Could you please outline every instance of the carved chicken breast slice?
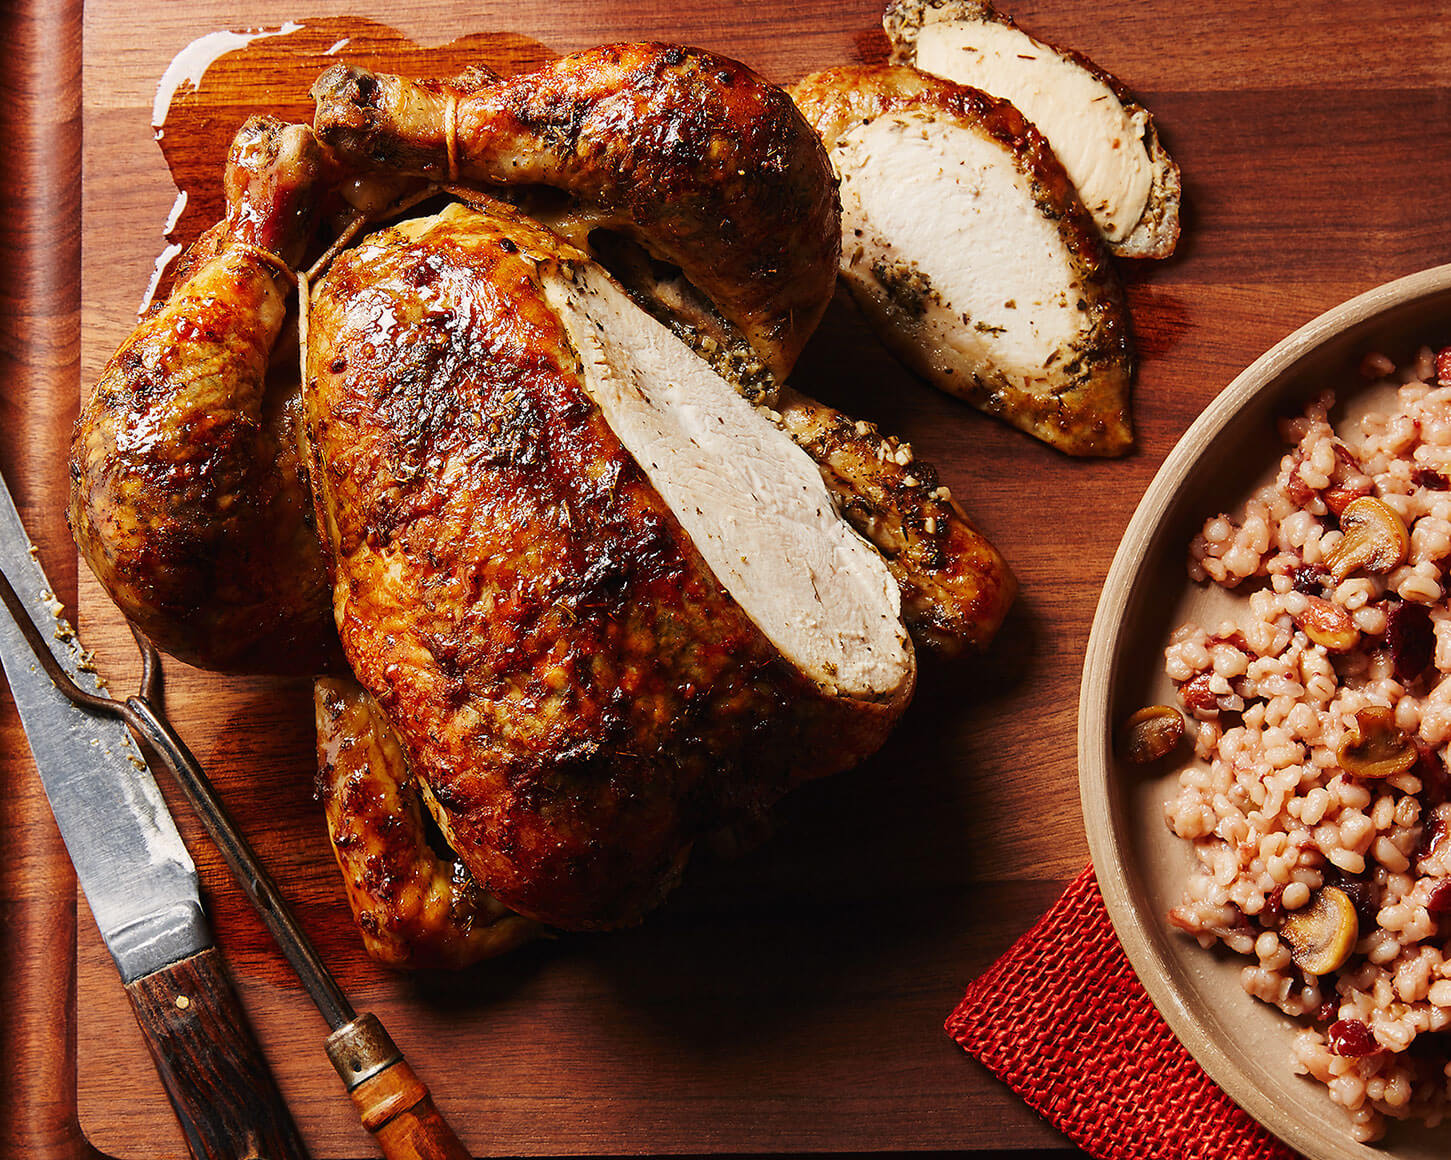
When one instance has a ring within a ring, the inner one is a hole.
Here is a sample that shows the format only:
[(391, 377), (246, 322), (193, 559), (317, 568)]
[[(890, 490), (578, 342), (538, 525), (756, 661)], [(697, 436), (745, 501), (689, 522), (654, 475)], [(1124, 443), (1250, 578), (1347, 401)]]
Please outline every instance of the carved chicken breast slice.
[(815, 463), (662, 324), (644, 311), (598, 266), (584, 263), (544, 283), (544, 292), (581, 360), (586, 389), (625, 448), (644, 469), (710, 569), (777, 648), (818, 684), (855, 696), (881, 697), (899, 687), (909, 654), (900, 619), (900, 596), (884, 560), (838, 515)]
[(987, 648), (1004, 621), (1018, 587), (1006, 560), (971, 522), (929, 462), (919, 459), (909, 444), (769, 378), (752, 373), (749, 362), (742, 362), (711, 310), (688, 285), (646, 258), (633, 260), (619, 251), (601, 254), (596, 240), (591, 252), (628, 289), (632, 297), (654, 313), (656, 304), (673, 297), (678, 307), (656, 315), (743, 396), (792, 438), (814, 461), (839, 513), (882, 554), (900, 589), (904, 619), (915, 645), (947, 657)]
[(916, 671), (896, 584), (881, 557), (837, 517), (814, 462), (572, 246), (504, 206), (487, 213), (459, 207), (376, 234), (339, 258), (313, 293), (304, 399), (320, 519), (333, 553), (335, 614), (348, 662), (391, 724), (424, 802), (480, 887), (517, 912), (560, 927), (598, 928), (636, 921), (672, 887), (700, 836), (762, 813), (795, 783), (851, 765), (878, 748), (910, 698)]
[(908, 65), (1011, 101), (1048, 140), (1115, 254), (1128, 257), (1163, 258), (1173, 253), (1179, 233), (1180, 172), (1159, 141), (1152, 116), (1117, 79), (1081, 55), (1038, 41), (983, 0), (896, 0), (886, 8), (883, 24), (893, 45), (892, 63)]
[(1132, 366), (1123, 293), (1096, 229), (1046, 142), (1009, 103), (907, 68), (844, 67), (807, 76), (792, 92), (800, 108), (821, 134), (841, 184), (843, 237), (842, 276), (884, 341), (900, 358), (935, 385), (1072, 455), (1118, 455), (1132, 446), (1128, 398)]

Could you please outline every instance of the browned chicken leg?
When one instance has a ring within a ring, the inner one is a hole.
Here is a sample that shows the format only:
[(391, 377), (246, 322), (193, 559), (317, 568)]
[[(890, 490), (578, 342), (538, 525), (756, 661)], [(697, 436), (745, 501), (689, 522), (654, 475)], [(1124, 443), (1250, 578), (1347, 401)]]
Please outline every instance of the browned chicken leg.
[(374, 701), (350, 678), (329, 678), (315, 682), (319, 786), (334, 851), (367, 952), (377, 961), (396, 968), (458, 967), (511, 950), (541, 933), (537, 924), (514, 914), (480, 888), (455, 854), (434, 850), (417, 783), (407, 769), (398, 740)]
[(185, 276), (162, 307), (144, 319), (111, 359), (82, 411), (71, 450), (72, 499), (68, 517), (83, 556), (122, 610), (165, 651), (205, 668), (315, 674), (337, 656), (326, 574), (295, 449), (296, 380), (268, 390), (268, 360), (286, 318), (291, 265), (300, 259), (309, 238), (323, 159), (310, 128), (255, 116), (236, 134), (226, 166), (227, 218), (200, 241)]
[(651, 44), (598, 47), (557, 60), (539, 70), (467, 93), (442, 82), (418, 82), (340, 65), (326, 71), (314, 85), (317, 135), (350, 161), (465, 183), (554, 186), (582, 204), (586, 217), (569, 239), (579, 244), (590, 229), (602, 227), (626, 233), (659, 258), (675, 264), (741, 332), (778, 380), (784, 378), (829, 302), (840, 244), (835, 184), (821, 142), (785, 94), (736, 62), (697, 49)]

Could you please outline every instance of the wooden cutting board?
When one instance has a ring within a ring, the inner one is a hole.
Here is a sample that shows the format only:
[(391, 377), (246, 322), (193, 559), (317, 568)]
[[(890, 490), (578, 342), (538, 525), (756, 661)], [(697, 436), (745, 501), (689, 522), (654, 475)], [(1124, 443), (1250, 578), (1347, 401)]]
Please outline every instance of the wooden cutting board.
[[(1322, 0), (1292, 10), (1245, 0), (1188, 8), (1172, 0), (1132, 0), (1116, 5), (1025, 0), (1009, 10), (1033, 31), (1086, 52), (1122, 77), (1150, 106), (1186, 177), (1186, 240), (1170, 262), (1123, 265), (1142, 362), (1135, 391), (1140, 450), (1123, 462), (1073, 462), (925, 387), (881, 351), (847, 301), (836, 302), (795, 377), (798, 386), (912, 440), (1016, 568), (1023, 594), (991, 654), (957, 666), (925, 665), (917, 700), (888, 747), (862, 769), (801, 791), (783, 806), (778, 836), (738, 863), (700, 867), (672, 902), (637, 932), (557, 940), (457, 975), (392, 975), (366, 961), (351, 925), (313, 792), (308, 684), (216, 677), (171, 664), (166, 705), (356, 1004), (382, 1017), (477, 1155), (1066, 1148), (1066, 1142), (946, 1039), (940, 1025), (967, 981), (1010, 945), (1086, 860), (1073, 758), (1077, 688), (1093, 607), (1118, 538), (1151, 474), (1196, 413), (1255, 355), (1320, 310), (1375, 283), (1451, 258), (1451, 20), (1434, 0), (1398, 5), (1393, 22)], [(827, 65), (883, 55), (876, 0), (722, 5), (715, 1), (335, 4), (199, 3), (158, 8), (101, 0), (88, 5), (12, 4), (3, 18), (15, 58), (3, 119), (6, 252), (15, 264), (6, 298), (3, 463), (58, 589), (77, 603), (84, 635), (121, 688), (135, 667), (115, 615), (68, 545), (62, 517), (65, 443), (79, 397), (134, 321), (176, 194), (150, 125), (158, 81), (180, 49), (206, 33), (365, 14), (426, 45), (503, 31), (557, 54), (612, 39), (673, 39), (725, 52), (781, 83)], [(184, 1147), (113, 970), (73, 884), (8, 701), (0, 725), (7, 785), (3, 876), (5, 1045), (11, 1074), (2, 1142), (10, 1155), (182, 1157)], [(372, 1154), (321, 1048), (324, 1028), (184, 807), (176, 806), (221, 944), (309, 1147), (317, 1158)], [(284, 108), (300, 99), (284, 78), (258, 73), (257, 108)]]

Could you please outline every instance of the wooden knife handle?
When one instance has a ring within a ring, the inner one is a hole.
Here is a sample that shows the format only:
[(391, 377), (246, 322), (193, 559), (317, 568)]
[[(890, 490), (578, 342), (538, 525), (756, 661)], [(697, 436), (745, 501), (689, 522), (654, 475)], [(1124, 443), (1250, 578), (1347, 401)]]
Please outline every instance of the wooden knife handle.
[(382, 1072), (362, 1083), (350, 1093), (364, 1125), (375, 1138), (388, 1160), (470, 1160), (470, 1155), (438, 1111), (426, 1086), (419, 1080), (406, 1060), (400, 1059)]
[(349, 1091), (365, 1128), (372, 1134), (388, 1160), (470, 1160), (470, 1155), (437, 1109), (429, 1093), (374, 1015), (366, 1012), (334, 1031), (325, 1045), (329, 1056)]
[(131, 1003), (193, 1156), (200, 1160), (306, 1160), (307, 1155), (216, 948), (211, 947), (125, 985)]

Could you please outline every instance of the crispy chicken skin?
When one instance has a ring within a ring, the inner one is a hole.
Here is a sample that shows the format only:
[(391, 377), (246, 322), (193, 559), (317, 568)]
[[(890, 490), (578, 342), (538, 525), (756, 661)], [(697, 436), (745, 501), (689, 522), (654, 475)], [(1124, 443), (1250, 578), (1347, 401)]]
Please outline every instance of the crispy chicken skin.
[[(959, 315), (961, 303), (950, 303), (894, 237), (875, 237), (872, 220), (844, 217), (844, 230), (851, 234), (843, 253), (843, 278), (886, 346), (928, 381), (1073, 456), (1116, 456), (1132, 449), (1129, 398), (1133, 362), (1124, 294), (1098, 231), (1045, 140), (1009, 103), (906, 67), (844, 66), (807, 76), (792, 89), (793, 98), (819, 133), (844, 181), (892, 181), (895, 161), (883, 147), (855, 160), (844, 150), (853, 133), (882, 119), (897, 118), (903, 140), (960, 130), (995, 146), (1001, 167), (1023, 193), (1022, 221), (1042, 223), (1062, 253), (1062, 286), (1033, 290), (1038, 298), (1056, 300), (1072, 337), (1056, 346), (1037, 343), (1035, 328), (1024, 325), (1033, 357), (1006, 357), (992, 320)], [(974, 267), (994, 255), (966, 253), (952, 257), (984, 281), (990, 271)], [(1028, 304), (998, 296), (992, 307), (1010, 306), (1014, 326)], [(1001, 221), (1003, 207), (993, 204), (985, 220)], [(941, 174), (944, 192), (954, 177), (949, 169)]]
[(882, 434), (874, 425), (852, 418), (788, 388), (781, 389), (775, 408), (781, 426), (816, 462), (844, 517), (882, 553), (901, 591), (904, 618), (916, 644), (948, 658), (988, 647), (1000, 627), (1017, 592), (1017, 582), (1003, 557), (972, 524), (930, 465), (915, 458), (910, 447)]
[(697, 837), (734, 819), (757, 816), (795, 782), (849, 766), (879, 745), (911, 695), (911, 675), (878, 701), (835, 696), (788, 663), (725, 590), (583, 387), (583, 369), (544, 291), (544, 277), (566, 277), (586, 256), (504, 206), (486, 215), (456, 205), (433, 219), (382, 232), (340, 258), (314, 292), (304, 395), (316, 498), (335, 559), (335, 614), (349, 663), (396, 730), (413, 772), (434, 796), (441, 828), (480, 884), (519, 913), (565, 928), (604, 928), (638, 921), (674, 884)]
[[(785, 94), (740, 64), (701, 50), (654, 44), (628, 44), (589, 49), (498, 84), (463, 92), (442, 82), (420, 82), (339, 65), (326, 71), (314, 85), (317, 135), (348, 160), (446, 180), (509, 186), (542, 185), (565, 191), (585, 208), (592, 224), (628, 234), (659, 258), (676, 264), (752, 345), (778, 380), (785, 377), (830, 300), (840, 243), (835, 182), (821, 144)], [(454, 125), (451, 175), (449, 125)]]
[(123, 611), (163, 650), (200, 667), (283, 673), (316, 673), (337, 660), (326, 574), (295, 449), (296, 390), (268, 388), (269, 356), (284, 324), (290, 281), (279, 265), (299, 261), (309, 237), (322, 156), (310, 129), (255, 116), (242, 127), (232, 145), (226, 170), (227, 218), (200, 240), (167, 302), (144, 319), (110, 360), (81, 412), (71, 447), (71, 527), (84, 558)]
[(373, 959), (395, 968), (457, 968), (510, 951), (539, 935), (538, 924), (516, 915), (481, 889), (457, 857), (437, 852), (431, 843), (418, 784), (409, 772), (396, 736), (372, 699), (349, 677), (328, 677), (314, 683), (318, 754), (318, 786), (335, 855), (366, 950)]

